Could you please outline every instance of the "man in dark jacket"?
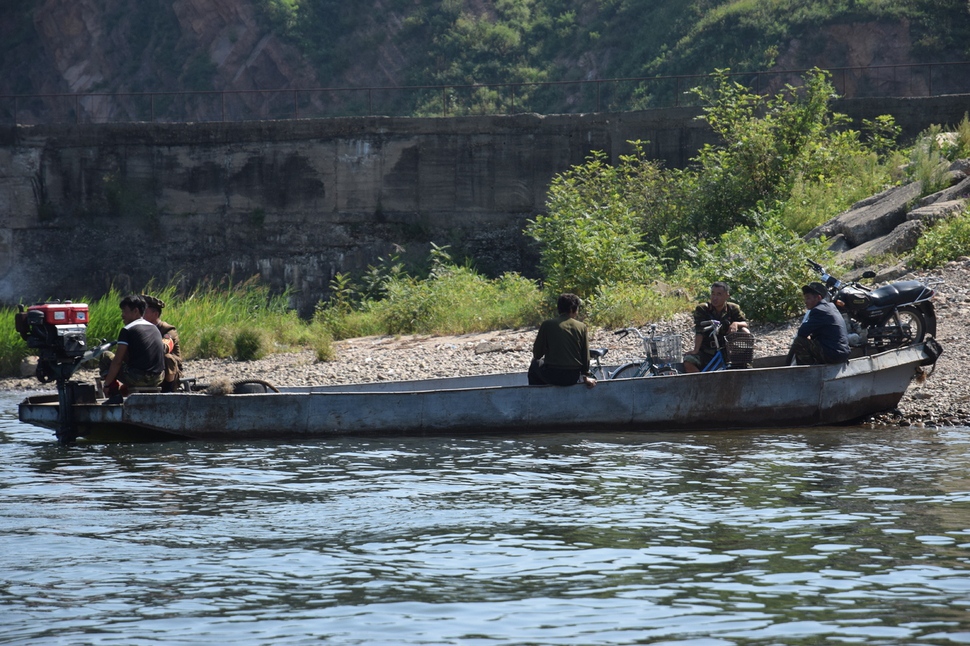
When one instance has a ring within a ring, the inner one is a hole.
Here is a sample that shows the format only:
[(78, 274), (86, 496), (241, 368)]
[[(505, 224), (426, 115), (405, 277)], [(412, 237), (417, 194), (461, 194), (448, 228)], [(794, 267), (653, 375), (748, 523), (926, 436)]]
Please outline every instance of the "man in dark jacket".
[(807, 311), (789, 353), (789, 360), (793, 357), (798, 365), (825, 364), (841, 363), (848, 360), (850, 352), (843, 319), (836, 306), (827, 300), (828, 294), (824, 284), (817, 282), (813, 282), (802, 287), (803, 297)]
[(571, 294), (561, 294), (557, 303), (558, 317), (544, 321), (540, 326), (533, 348), (533, 360), (529, 368), (528, 375), (529, 385), (537, 385), (550, 384), (564, 386), (577, 384), (580, 380), (590, 388), (596, 386), (596, 381), (590, 374), (590, 362), (587, 326), (577, 318), (581, 302), (578, 296)]

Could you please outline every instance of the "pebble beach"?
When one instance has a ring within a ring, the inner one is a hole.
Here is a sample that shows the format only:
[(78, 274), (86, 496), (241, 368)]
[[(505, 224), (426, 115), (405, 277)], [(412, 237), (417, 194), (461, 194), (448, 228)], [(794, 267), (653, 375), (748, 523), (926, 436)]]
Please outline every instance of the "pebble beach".
[[(239, 362), (228, 359), (186, 361), (185, 374), (204, 384), (219, 379), (260, 379), (276, 386), (296, 386), (475, 375), (527, 370), (531, 357), (531, 347), (536, 332), (534, 328), (449, 336), (418, 335), (365, 337), (335, 342), (335, 360), (320, 363), (311, 351), (275, 353), (257, 361)], [(873, 425), (922, 426), (970, 426), (970, 352), (967, 344), (970, 339), (970, 259), (961, 259), (931, 272), (906, 275), (903, 279), (934, 277), (940, 279), (935, 300), (938, 322), (936, 337), (944, 351), (934, 368), (912, 383), (895, 411), (885, 412), (866, 421)], [(785, 354), (800, 320), (796, 318), (781, 325), (753, 325), (751, 329), (756, 338), (755, 356)], [(631, 336), (621, 339), (612, 330), (592, 330), (591, 346), (609, 349), (603, 364), (619, 364), (642, 356), (642, 343)], [(679, 333), (687, 350), (692, 338), (690, 315), (684, 314), (659, 325), (657, 333)], [(0, 379), (0, 389), (11, 391), (53, 390), (52, 384), (41, 384), (33, 377)], [(83, 369), (77, 373), (78, 380), (93, 382), (96, 371)]]

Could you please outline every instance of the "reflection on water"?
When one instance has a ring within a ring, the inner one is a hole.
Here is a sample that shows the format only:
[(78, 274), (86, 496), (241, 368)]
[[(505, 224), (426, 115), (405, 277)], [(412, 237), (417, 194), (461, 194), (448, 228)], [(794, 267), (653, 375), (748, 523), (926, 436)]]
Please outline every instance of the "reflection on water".
[(0, 608), (0, 643), (196, 643), (535, 644), (669, 644), (970, 643), (970, 479), (970, 429), (822, 429), (674, 434), (535, 435), (520, 437), (345, 439), (307, 443), (187, 443), (57, 446), (50, 432), (16, 423), (17, 396), (0, 395), (0, 437), (4, 457), (0, 472)]

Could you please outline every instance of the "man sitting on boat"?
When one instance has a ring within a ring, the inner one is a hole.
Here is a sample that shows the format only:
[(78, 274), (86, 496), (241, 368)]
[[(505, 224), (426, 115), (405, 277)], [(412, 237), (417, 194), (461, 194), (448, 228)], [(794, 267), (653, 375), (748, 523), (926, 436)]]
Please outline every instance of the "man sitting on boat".
[(807, 311), (797, 332), (788, 356), (788, 364), (794, 357), (796, 365), (829, 364), (843, 363), (849, 359), (850, 351), (844, 321), (836, 306), (828, 300), (828, 293), (825, 285), (819, 282), (813, 282), (802, 287), (803, 297)]
[(559, 296), (557, 303), (558, 316), (543, 322), (540, 326), (533, 346), (533, 359), (528, 371), (528, 380), (530, 385), (540, 385), (547, 384), (565, 386), (577, 384), (580, 380), (590, 388), (596, 386), (596, 380), (591, 376), (587, 325), (577, 319), (581, 301), (577, 295), (566, 293)]
[(165, 365), (164, 378), (162, 384), (162, 392), (174, 392), (182, 373), (182, 361), (180, 350), (179, 336), (176, 327), (160, 319), (165, 304), (162, 300), (152, 296), (144, 294), (140, 296), (146, 303), (144, 318), (158, 328), (161, 335), (166, 352), (164, 357)]
[(693, 314), (695, 334), (693, 351), (683, 357), (685, 373), (701, 372), (714, 357), (717, 351), (715, 341), (705, 330), (705, 324), (711, 320), (720, 322), (717, 334), (721, 349), (727, 346), (726, 339), (728, 334), (739, 332), (749, 332), (745, 316), (739, 305), (729, 301), (730, 290), (727, 282), (717, 281), (711, 285), (709, 302), (698, 306)]
[(164, 357), (165, 351), (161, 334), (156, 326), (143, 319), (147, 303), (138, 296), (130, 295), (123, 298), (120, 303), (121, 315), (124, 325), (119, 334), (115, 353), (105, 351), (100, 360), (101, 373), (105, 386), (105, 393), (110, 397), (123, 394), (122, 387), (156, 387), (161, 384), (165, 367)]

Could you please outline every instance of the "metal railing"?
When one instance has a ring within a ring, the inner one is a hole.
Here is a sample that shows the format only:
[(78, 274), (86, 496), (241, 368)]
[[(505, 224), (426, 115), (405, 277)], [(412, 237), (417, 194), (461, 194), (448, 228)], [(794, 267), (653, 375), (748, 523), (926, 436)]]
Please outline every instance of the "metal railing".
[[(664, 76), (525, 83), (367, 87), (313, 88), (262, 90), (186, 91), (130, 93), (89, 92), (27, 95), (0, 95), (0, 124), (103, 123), (147, 122), (154, 123), (216, 122), (373, 116), (451, 116), (512, 114), (530, 112), (553, 114), (633, 110), (698, 105), (696, 97), (687, 90), (712, 83), (711, 75)], [(953, 62), (834, 68), (829, 71), (837, 93), (844, 98), (915, 97), (970, 93), (970, 62)], [(729, 76), (759, 94), (777, 92), (787, 84), (800, 85), (808, 69), (733, 73)]]

